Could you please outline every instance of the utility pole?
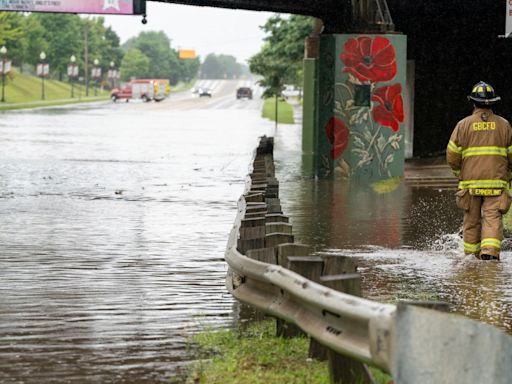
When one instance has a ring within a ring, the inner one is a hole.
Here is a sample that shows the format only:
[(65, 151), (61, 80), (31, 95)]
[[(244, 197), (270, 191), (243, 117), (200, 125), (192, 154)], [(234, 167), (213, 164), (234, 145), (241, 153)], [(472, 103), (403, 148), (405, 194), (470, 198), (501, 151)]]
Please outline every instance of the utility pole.
[(278, 96), (276, 92), (275, 99), (275, 129), (277, 129), (278, 125)]

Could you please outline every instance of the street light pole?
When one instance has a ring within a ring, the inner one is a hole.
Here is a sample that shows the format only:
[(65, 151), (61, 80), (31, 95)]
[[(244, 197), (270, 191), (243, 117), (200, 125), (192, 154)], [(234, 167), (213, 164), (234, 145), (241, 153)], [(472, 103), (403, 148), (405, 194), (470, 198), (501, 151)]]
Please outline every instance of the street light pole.
[(73, 55), (70, 57), (70, 61), (71, 63), (68, 72), (69, 80), (70, 78), (71, 88), (71, 98), (74, 98), (74, 84), (73, 80), (75, 76), (75, 63), (76, 59), (75, 55)]
[(114, 89), (115, 83), (115, 71), (114, 69), (115, 63), (116, 62), (112, 61), (110, 63), (110, 68), (111, 68), (109, 72), (109, 76), (111, 79), (111, 89)]
[(0, 49), (0, 53), (2, 56), (2, 89), (1, 102), (5, 102), (5, 85), (6, 65), (6, 60), (7, 48), (4, 46), (3, 45)]
[(41, 72), (42, 84), (42, 88), (41, 99), (44, 100), (45, 100), (45, 88), (44, 84), (45, 72), (45, 64), (44, 62), (46, 58), (46, 55), (44, 51), (43, 50), (40, 54), (41, 64)]
[(94, 74), (93, 76), (95, 85), (94, 91), (94, 95), (97, 96), (98, 79), (99, 77), (98, 69), (99, 61), (98, 59), (94, 59), (94, 66), (93, 70)]

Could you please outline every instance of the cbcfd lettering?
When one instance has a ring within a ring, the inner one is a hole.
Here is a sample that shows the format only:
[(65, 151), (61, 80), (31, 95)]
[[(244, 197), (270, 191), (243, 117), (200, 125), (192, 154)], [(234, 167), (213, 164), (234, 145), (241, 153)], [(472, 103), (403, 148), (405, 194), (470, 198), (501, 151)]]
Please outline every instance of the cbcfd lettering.
[(496, 128), (496, 123), (494, 122), (476, 122), (474, 123), (473, 123), (472, 127), (474, 131), (480, 131), (495, 130)]

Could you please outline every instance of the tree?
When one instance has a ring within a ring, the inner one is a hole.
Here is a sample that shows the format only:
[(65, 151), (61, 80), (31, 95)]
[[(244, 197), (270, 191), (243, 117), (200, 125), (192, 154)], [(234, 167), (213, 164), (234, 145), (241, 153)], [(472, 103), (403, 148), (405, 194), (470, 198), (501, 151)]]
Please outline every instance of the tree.
[(286, 61), (275, 57), (272, 53), (272, 51), (268, 44), (266, 44), (261, 51), (250, 59), (250, 68), (253, 73), (261, 74), (263, 77), (259, 82), (265, 89), (265, 90), (262, 96), (266, 98), (274, 96), (280, 96), (290, 70), (289, 65)]
[(134, 78), (143, 78), (148, 76), (149, 66), (149, 58), (136, 48), (130, 48), (125, 54), (120, 67), (121, 77), (122, 81), (128, 81)]
[(83, 43), (83, 37), (81, 25), (81, 20), (78, 15), (64, 14), (41, 14), (34, 15), (45, 30), (44, 39), (47, 43), (47, 49), (46, 53), (52, 72), (57, 72), (60, 79), (67, 71), (67, 66), (71, 55), (77, 55), (82, 51)]
[(218, 57), (214, 54), (209, 54), (205, 59), (201, 67), (201, 73), (202, 77), (209, 78), (224, 78), (224, 70), (222, 65)]
[(102, 49), (102, 56), (104, 65), (110, 66), (110, 62), (114, 62), (116, 66), (120, 65), (123, 58), (124, 54), (120, 46), (120, 39), (116, 32), (111, 29), (113, 28), (107, 27), (104, 33), (104, 43)]
[(250, 68), (253, 73), (259, 74), (264, 77), (260, 83), (266, 87), (265, 95), (272, 96), (280, 93), (284, 84), (294, 84), (300, 86), (302, 81), (302, 61), (304, 49), (304, 40), (314, 30), (314, 18), (303, 16), (293, 15), (287, 18), (277, 15), (270, 18), (262, 28), (268, 35), (265, 39), (265, 43), (260, 52), (249, 59)]
[(22, 32), (19, 26), (19, 14), (14, 13), (10, 12), (0, 12), (0, 47), (10, 43), (14, 41), (21, 36)]
[(199, 69), (200, 65), (200, 61), (198, 57), (192, 59), (179, 59), (180, 76), (180, 80), (184, 82), (189, 82), (197, 76)]
[(22, 50), (20, 53), (22, 57), (19, 64), (26, 63), (33, 65), (36, 65), (39, 61), (39, 55), (41, 51), (48, 52), (48, 43), (45, 39), (45, 35), (46, 31), (34, 13), (24, 18), (23, 28), (23, 38), (21, 39), (24, 43), (20, 49)]
[(191, 59), (183, 60), (179, 59), (178, 51), (171, 47), (171, 41), (167, 35), (162, 31), (149, 31), (142, 32), (136, 37), (129, 39), (122, 47), (127, 51), (133, 48), (137, 49), (149, 59), (147, 74), (146, 76), (152, 78), (157, 78), (168, 79), (173, 86), (180, 81), (189, 81), (196, 76), (199, 67), (199, 63), (198, 59)]
[(236, 57), (229, 55), (224, 55), (222, 54), (218, 55), (211, 53), (205, 59), (201, 67), (201, 71), (202, 77), (209, 78), (237, 78), (241, 76), (244, 71), (242, 65), (236, 61)]

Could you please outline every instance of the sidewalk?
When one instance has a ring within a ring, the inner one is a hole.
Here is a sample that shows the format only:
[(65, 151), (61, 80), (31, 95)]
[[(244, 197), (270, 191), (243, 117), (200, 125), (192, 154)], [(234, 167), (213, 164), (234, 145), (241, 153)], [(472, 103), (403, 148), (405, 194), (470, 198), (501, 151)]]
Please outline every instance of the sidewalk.
[(416, 187), (426, 187), (442, 189), (456, 189), (458, 184), (458, 179), (453, 174), (451, 170), (447, 164), (444, 156), (439, 156), (439, 157), (419, 159), (410, 159), (405, 161), (405, 180), (408, 185)]

